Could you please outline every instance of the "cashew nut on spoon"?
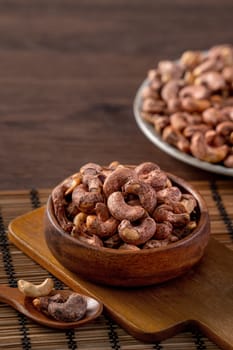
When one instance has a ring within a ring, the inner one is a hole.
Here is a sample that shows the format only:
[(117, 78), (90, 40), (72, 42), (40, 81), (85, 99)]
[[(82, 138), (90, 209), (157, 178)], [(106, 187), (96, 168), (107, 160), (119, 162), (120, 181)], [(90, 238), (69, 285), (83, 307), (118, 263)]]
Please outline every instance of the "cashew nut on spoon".
[[(70, 290), (52, 290), (47, 296), (29, 296), (25, 294), (38, 295), (38, 288), (42, 294), (49, 291), (52, 285), (51, 279), (47, 279), (39, 285), (33, 285), (32, 283), (25, 281), (23, 283), (19, 280), (18, 284), (22, 290), (21, 292), (18, 288), (14, 288), (4, 285), (0, 285), (0, 301), (8, 304), (35, 322), (52, 328), (65, 329), (74, 328), (91, 321), (99, 316), (102, 312), (104, 305), (93, 298), (75, 292)], [(43, 312), (42, 309), (42, 304), (43, 306)]]

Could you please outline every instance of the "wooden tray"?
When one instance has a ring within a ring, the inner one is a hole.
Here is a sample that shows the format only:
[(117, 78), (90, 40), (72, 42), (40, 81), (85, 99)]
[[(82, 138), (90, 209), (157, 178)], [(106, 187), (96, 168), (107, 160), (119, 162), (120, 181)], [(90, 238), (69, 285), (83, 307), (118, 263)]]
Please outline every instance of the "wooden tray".
[(44, 208), (40, 208), (14, 219), (9, 226), (9, 238), (16, 246), (57, 277), (73, 290), (85, 293), (98, 299), (104, 303), (105, 309), (115, 321), (137, 339), (149, 342), (161, 340), (170, 337), (183, 330), (190, 324), (198, 327), (213, 341), (223, 349), (233, 350), (233, 276), (232, 272), (233, 262), (233, 252), (211, 237), (211, 239), (204, 257), (199, 265), (182, 277), (158, 286), (129, 289), (122, 289), (97, 285), (82, 279), (78, 276), (64, 268), (51, 254), (45, 243), (43, 231), (43, 222)]

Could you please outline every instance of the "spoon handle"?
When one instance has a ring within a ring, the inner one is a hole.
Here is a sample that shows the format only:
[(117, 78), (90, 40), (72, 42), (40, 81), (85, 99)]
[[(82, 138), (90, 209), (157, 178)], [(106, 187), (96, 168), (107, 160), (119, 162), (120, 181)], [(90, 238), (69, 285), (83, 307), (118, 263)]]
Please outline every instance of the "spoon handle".
[(11, 306), (17, 310), (23, 313), (25, 313), (24, 302), (24, 297), (22, 293), (16, 288), (9, 287), (5, 285), (0, 285), (0, 301), (5, 303)]

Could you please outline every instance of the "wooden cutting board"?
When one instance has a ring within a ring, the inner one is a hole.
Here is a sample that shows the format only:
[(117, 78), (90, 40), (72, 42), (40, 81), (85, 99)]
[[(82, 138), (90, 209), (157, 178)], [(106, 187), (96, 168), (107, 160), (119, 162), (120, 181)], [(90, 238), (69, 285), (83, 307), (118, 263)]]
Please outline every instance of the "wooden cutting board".
[(222, 349), (233, 350), (233, 252), (211, 237), (205, 256), (199, 264), (185, 275), (175, 280), (159, 285), (141, 288), (125, 289), (102, 286), (94, 284), (82, 279), (78, 276), (64, 268), (51, 254), (46, 245), (43, 232), (43, 222), (44, 208), (40, 208), (14, 219), (9, 226), (9, 239), (20, 249), (62, 281), (73, 290), (85, 293), (103, 302), (106, 312), (122, 327), (137, 339), (148, 342), (158, 341), (170, 337), (183, 330), (190, 324), (196, 326)]

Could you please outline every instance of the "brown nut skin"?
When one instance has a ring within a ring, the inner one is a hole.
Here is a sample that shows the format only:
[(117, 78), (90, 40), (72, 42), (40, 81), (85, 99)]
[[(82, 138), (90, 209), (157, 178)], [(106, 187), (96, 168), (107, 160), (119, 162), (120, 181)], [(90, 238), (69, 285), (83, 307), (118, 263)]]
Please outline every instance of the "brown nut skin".
[(161, 189), (165, 188), (168, 180), (167, 175), (162, 171), (161, 170), (157, 164), (150, 162), (145, 162), (134, 168), (135, 172), (140, 180), (146, 183), (148, 183), (157, 191)]
[(228, 136), (229, 135), (233, 132), (233, 121), (225, 121), (221, 123), (216, 126), (216, 132), (224, 136)]
[[(231, 105), (225, 106), (227, 107), (222, 108), (221, 112), (227, 119), (225, 120), (229, 120), (233, 121), (233, 98), (231, 101)], [(229, 98), (228, 100), (230, 100)]]
[(94, 234), (89, 234), (85, 232), (80, 232), (77, 236), (73, 236), (76, 238), (80, 241), (89, 245), (91, 245), (95, 247), (103, 247), (103, 240), (102, 242), (101, 238)]
[(82, 183), (88, 187), (88, 191), (91, 192), (97, 192), (101, 193), (103, 185), (102, 183), (101, 176), (101, 172), (102, 168), (97, 164), (93, 163), (88, 163), (80, 169), (80, 173), (82, 174)]
[(112, 248), (116, 249), (119, 248), (122, 243), (122, 241), (118, 233), (118, 232), (116, 233), (112, 236), (104, 240), (104, 246), (108, 248)]
[(203, 112), (203, 111), (211, 106), (210, 101), (207, 99), (195, 99), (191, 97), (185, 97), (180, 100), (181, 102), (181, 109), (187, 112), (193, 113), (194, 112)]
[(183, 131), (183, 135), (187, 138), (191, 138), (196, 132), (200, 132), (204, 134), (205, 133), (209, 130), (211, 130), (211, 129), (210, 125), (207, 125), (203, 123), (195, 125), (190, 125), (186, 127)]
[(203, 85), (207, 86), (208, 89), (212, 91), (217, 91), (225, 88), (226, 87), (226, 83), (222, 75), (219, 73), (215, 71), (209, 71), (196, 78), (195, 83), (195, 84), (200, 85), (204, 84)]
[(210, 94), (210, 90), (205, 87), (206, 86), (200, 85), (190, 85), (186, 86), (180, 90), (179, 95), (181, 99), (186, 97), (190, 97), (197, 100), (203, 99), (207, 99), (208, 98)]
[(147, 217), (142, 220), (140, 224), (136, 226), (132, 225), (130, 221), (128, 220), (122, 220), (118, 227), (118, 229), (119, 235), (124, 242), (128, 244), (132, 244), (137, 246), (143, 244), (151, 238), (155, 234), (156, 228), (156, 224), (154, 220), (150, 217)]
[(179, 188), (175, 186), (171, 186), (171, 187), (166, 188), (157, 192), (157, 199), (158, 203), (162, 203), (177, 202), (181, 200), (182, 196), (182, 194)]
[(170, 126), (165, 127), (162, 134), (162, 139), (166, 142), (174, 146), (183, 152), (188, 153), (189, 153), (190, 149), (190, 147), (189, 140), (185, 137), (183, 135), (180, 131), (176, 130), (170, 125)]
[(106, 221), (102, 221), (98, 216), (94, 215), (88, 215), (87, 217), (86, 224), (86, 228), (88, 233), (95, 234), (99, 237), (102, 238), (108, 238), (112, 236), (113, 236), (117, 229), (119, 222), (118, 220), (113, 217), (108, 218)]
[(134, 170), (136, 174), (140, 177), (144, 178), (144, 176), (145, 176), (154, 170), (160, 170), (160, 168), (156, 163), (150, 162), (144, 162), (137, 166), (136, 166)]
[(66, 213), (66, 209), (67, 203), (65, 197), (65, 193), (70, 186), (71, 186), (72, 180), (73, 179), (69, 178), (62, 183), (55, 187), (52, 192), (52, 199), (54, 211), (56, 217), (58, 222), (63, 229), (64, 231), (71, 232), (73, 228), (73, 223), (67, 218)]
[(55, 319), (59, 321), (69, 322), (73, 322), (82, 319), (85, 314), (87, 310), (87, 303), (86, 298), (77, 293), (73, 293), (65, 300), (60, 297), (58, 299), (57, 295), (52, 297), (46, 296), (48, 297), (42, 297), (38, 298), (33, 301), (34, 306), (43, 312)]
[(148, 240), (144, 245), (142, 249), (151, 249), (164, 247), (168, 245), (169, 244), (169, 240), (168, 239), (162, 240), (150, 239), (152, 240)]
[(227, 145), (223, 145), (218, 147), (212, 147), (207, 144), (205, 140), (204, 134), (200, 132), (196, 132), (192, 137), (190, 147), (191, 152), (193, 156), (201, 160), (206, 161), (212, 163), (217, 163), (223, 161), (226, 157), (229, 149)]
[(221, 112), (222, 111), (212, 107), (207, 109), (203, 112), (202, 116), (204, 123), (206, 123), (208, 125), (215, 126), (219, 123), (225, 120), (225, 121), (228, 120), (228, 117)]
[[(187, 224), (190, 220), (190, 218), (189, 214), (185, 212), (177, 213), (175, 211), (176, 208), (170, 204), (162, 204), (156, 208), (153, 214), (153, 218), (154, 218), (156, 222), (163, 222), (167, 221), (171, 223), (175, 227), (179, 226), (183, 226)], [(177, 206), (177, 203), (174, 204)]]
[(88, 213), (93, 213), (96, 203), (101, 202), (103, 202), (103, 198), (102, 194), (97, 191), (88, 192), (87, 187), (83, 184), (81, 184), (75, 188), (72, 194), (72, 199), (73, 203), (77, 206), (79, 210), (85, 213), (90, 214)]
[(105, 180), (103, 186), (103, 190), (106, 197), (109, 197), (110, 194), (117, 191), (120, 191), (122, 187), (125, 183), (131, 179), (135, 178), (134, 170), (123, 166), (120, 166), (114, 170)]
[(155, 189), (149, 184), (136, 180), (129, 180), (124, 186), (123, 191), (128, 194), (134, 194), (138, 196), (141, 205), (148, 213), (152, 213), (154, 210), (156, 206), (157, 202), (157, 198)]
[(166, 221), (162, 223), (156, 223), (156, 231), (153, 237), (153, 239), (159, 240), (163, 240), (168, 238), (172, 233), (173, 229), (173, 225), (169, 222)]
[(164, 85), (161, 91), (161, 96), (165, 102), (166, 100), (167, 104), (171, 99), (177, 99), (178, 97), (178, 93), (182, 85), (180, 81), (181, 80), (170, 80)]
[(150, 113), (159, 113), (163, 112), (163, 111), (165, 107), (166, 106), (164, 101), (160, 100), (156, 100), (152, 98), (145, 98), (142, 104), (142, 111)]
[(164, 83), (172, 79), (180, 79), (183, 73), (183, 67), (182, 67), (177, 63), (173, 61), (165, 60), (164, 61), (160, 61), (158, 64), (158, 72), (160, 73), (162, 82), (164, 82)]
[(212, 71), (221, 71), (224, 66), (223, 62), (215, 59), (217, 58), (210, 57), (206, 57), (199, 65), (195, 67), (193, 71), (193, 75), (196, 77), (198, 77), (202, 75), (207, 72)]
[(107, 201), (107, 205), (110, 212), (113, 217), (120, 221), (124, 219), (126, 219), (130, 221), (135, 221), (142, 218), (146, 213), (144, 209), (140, 206), (131, 206), (126, 203), (123, 196), (122, 192), (113, 192), (108, 198)]
[(225, 144), (226, 140), (224, 139), (226, 138), (221, 135), (220, 135), (215, 131), (217, 130), (210, 130), (206, 131), (205, 135), (204, 136), (207, 144), (211, 145), (212, 146), (217, 147)]

